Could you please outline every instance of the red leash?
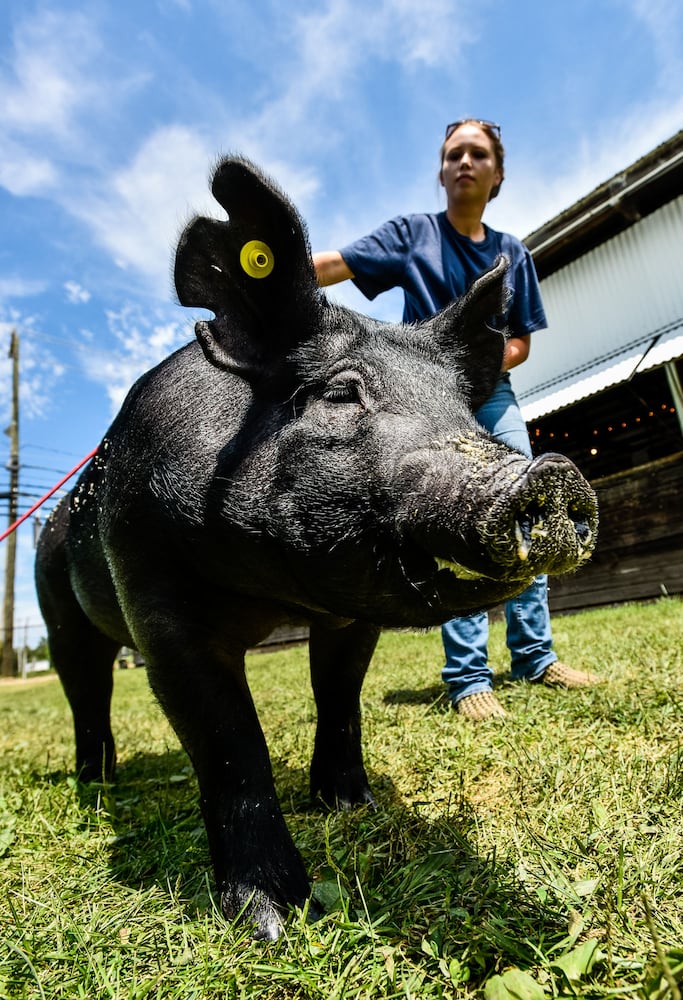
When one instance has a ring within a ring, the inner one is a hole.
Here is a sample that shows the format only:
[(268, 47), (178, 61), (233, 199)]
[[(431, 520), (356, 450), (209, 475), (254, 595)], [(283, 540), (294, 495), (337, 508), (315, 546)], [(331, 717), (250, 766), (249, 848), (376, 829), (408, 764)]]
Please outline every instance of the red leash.
[(68, 473), (45, 495), (20, 517), (0, 535), (0, 543), (29, 517), (44, 503), (66, 482), (89, 461), (94, 457), (97, 452), (98, 448), (95, 448), (84, 458)]

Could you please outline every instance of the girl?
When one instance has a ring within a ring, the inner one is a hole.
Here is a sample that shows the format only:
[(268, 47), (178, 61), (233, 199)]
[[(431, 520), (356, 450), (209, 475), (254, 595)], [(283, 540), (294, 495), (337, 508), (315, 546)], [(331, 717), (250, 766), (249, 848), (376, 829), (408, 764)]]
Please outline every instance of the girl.
[[(473, 280), (490, 267), (501, 252), (510, 260), (507, 280), (510, 293), (505, 323), (510, 334), (497, 387), (475, 416), (495, 438), (532, 457), (528, 432), (510, 382), (509, 371), (528, 359), (531, 333), (547, 327), (535, 269), (527, 248), (514, 236), (493, 230), (481, 221), (487, 203), (498, 195), (504, 176), (504, 153), (499, 125), (484, 120), (466, 119), (448, 124), (440, 153), (439, 180), (445, 191), (447, 206), (444, 212), (401, 216), (388, 221), (370, 234), (341, 249), (313, 254), (319, 284), (325, 286), (349, 279), (370, 299), (396, 285), (404, 289), (404, 322), (411, 322), (432, 315), (467, 290)], [(526, 591), (506, 603), (507, 643), (511, 656), (511, 678), (567, 688), (583, 687), (599, 682), (599, 678), (561, 664), (553, 648), (547, 597), (547, 578), (540, 575)], [(493, 672), (488, 663), (488, 614), (484, 612), (468, 617), (454, 619), (441, 627), (447, 663), (441, 672), (455, 710), (476, 722), (507, 714), (493, 692)]]

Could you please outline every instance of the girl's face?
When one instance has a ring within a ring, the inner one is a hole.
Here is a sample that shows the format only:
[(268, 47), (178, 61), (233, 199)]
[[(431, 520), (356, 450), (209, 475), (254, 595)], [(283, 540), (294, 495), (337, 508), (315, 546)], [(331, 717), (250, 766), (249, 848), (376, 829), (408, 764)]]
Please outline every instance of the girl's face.
[(445, 189), (449, 205), (481, 203), (482, 207), (488, 202), (492, 190), (502, 182), (503, 173), (498, 164), (493, 144), (490, 138), (482, 128), (473, 123), (467, 123), (458, 127), (444, 143), (442, 163), (439, 177), (441, 183)]

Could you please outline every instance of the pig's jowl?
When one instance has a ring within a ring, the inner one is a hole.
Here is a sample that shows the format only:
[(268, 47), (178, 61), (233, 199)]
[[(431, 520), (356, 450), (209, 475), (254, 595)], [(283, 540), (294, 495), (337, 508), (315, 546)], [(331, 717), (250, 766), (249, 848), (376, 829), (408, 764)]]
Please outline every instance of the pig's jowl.
[(121, 644), (143, 653), (152, 688), (193, 762), (223, 912), (231, 918), (243, 910), (259, 937), (277, 937), (286, 907), (305, 902), (310, 890), (305, 868), (284, 822), (275, 792), (267, 749), (245, 678), (244, 654), (279, 624), (310, 625), (310, 666), (319, 720), (311, 769), (311, 793), (336, 806), (372, 801), (362, 759), (359, 695), (381, 627), (435, 626), (456, 615), (492, 606), (525, 588), (537, 573), (570, 571), (590, 556), (598, 520), (594, 493), (572, 464), (557, 454), (530, 460), (491, 439), (471, 415), (492, 389), (501, 365), (505, 337), (486, 322), (504, 309), (506, 261), (502, 259), (462, 297), (430, 320), (411, 326), (380, 323), (329, 302), (316, 285), (305, 228), (293, 206), (264, 175), (245, 160), (230, 157), (218, 165), (211, 190), (228, 214), (227, 222), (196, 218), (180, 237), (174, 276), (181, 304), (209, 309), (216, 317), (196, 324), (197, 339), (139, 379), (73, 492), (59, 505), (40, 538), (35, 576), (53, 658), (74, 714), (77, 768), (83, 780), (113, 777), (116, 755), (109, 717), (113, 659)]

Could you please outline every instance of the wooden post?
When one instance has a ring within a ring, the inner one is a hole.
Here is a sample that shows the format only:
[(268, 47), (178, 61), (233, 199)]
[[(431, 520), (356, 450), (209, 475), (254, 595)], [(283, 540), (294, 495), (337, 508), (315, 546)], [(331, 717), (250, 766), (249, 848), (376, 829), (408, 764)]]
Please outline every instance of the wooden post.
[(680, 430), (683, 436), (683, 388), (678, 373), (677, 366), (675, 361), (671, 361), (664, 364), (667, 380), (672, 396), (677, 415)]
[[(10, 437), (10, 458), (8, 466), (10, 472), (8, 525), (12, 525), (17, 518), (19, 462), (19, 341), (16, 331), (12, 331), (9, 357), (13, 360), (12, 375), (12, 411), (11, 422), (7, 432)], [(2, 660), (0, 666), (0, 674), (5, 677), (14, 676), (14, 592), (16, 557), (16, 532), (11, 532), (6, 541), (5, 591), (4, 596), (4, 623), (2, 653)]]

